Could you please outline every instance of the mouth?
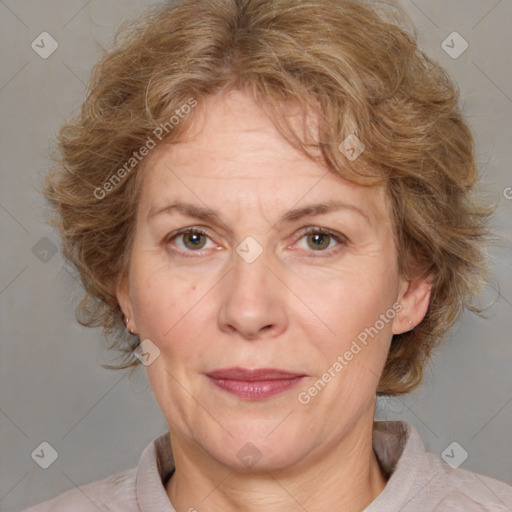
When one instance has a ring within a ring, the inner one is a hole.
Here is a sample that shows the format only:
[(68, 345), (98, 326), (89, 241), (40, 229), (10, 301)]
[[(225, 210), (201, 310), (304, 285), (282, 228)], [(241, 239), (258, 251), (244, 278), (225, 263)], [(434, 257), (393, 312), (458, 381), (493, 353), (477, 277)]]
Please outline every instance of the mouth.
[(206, 374), (210, 381), (218, 387), (223, 390), (244, 399), (253, 400), (261, 400), (279, 394), (288, 390), (297, 385), (307, 375), (294, 373), (279, 369), (267, 368), (248, 369), (236, 367), (216, 370)]

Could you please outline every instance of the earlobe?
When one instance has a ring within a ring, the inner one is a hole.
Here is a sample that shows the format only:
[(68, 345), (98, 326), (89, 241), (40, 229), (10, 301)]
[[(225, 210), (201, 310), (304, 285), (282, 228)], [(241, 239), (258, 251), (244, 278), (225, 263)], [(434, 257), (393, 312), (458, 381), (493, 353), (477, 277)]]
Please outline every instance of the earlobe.
[(431, 291), (431, 275), (414, 281), (402, 281), (400, 294), (397, 300), (402, 306), (402, 309), (393, 321), (393, 334), (401, 334), (411, 330), (422, 321), (426, 314), (430, 303)]

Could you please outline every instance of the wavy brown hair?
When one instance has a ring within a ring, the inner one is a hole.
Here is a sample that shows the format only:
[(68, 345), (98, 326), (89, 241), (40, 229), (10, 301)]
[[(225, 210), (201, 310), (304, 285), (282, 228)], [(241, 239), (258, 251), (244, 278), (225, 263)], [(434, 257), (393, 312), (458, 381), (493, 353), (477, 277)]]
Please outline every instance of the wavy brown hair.
[[(121, 28), (112, 47), (93, 69), (88, 94), (77, 117), (63, 125), (58, 135), (58, 160), (46, 179), (44, 192), (55, 213), (53, 221), (61, 233), (64, 256), (76, 269), (86, 291), (77, 309), (78, 320), (84, 326), (102, 326), (111, 342), (121, 353), (121, 362), (107, 367), (127, 368), (139, 364), (132, 352), (139, 340), (125, 333), (122, 312), (116, 298), (116, 282), (127, 272), (140, 187), (144, 169), (143, 146), (176, 141), (196, 119), (194, 113), (204, 106), (204, 100), (233, 88), (244, 89), (256, 99), (289, 142), (313, 159), (315, 150), (327, 168), (356, 183), (367, 186), (384, 184), (391, 203), (400, 273), (410, 279), (431, 275), (432, 292), (430, 305), (424, 320), (410, 332), (394, 335), (377, 394), (400, 394), (411, 390), (421, 382), (423, 370), (434, 347), (466, 308), (481, 313), (474, 301), (488, 275), (484, 248), (488, 240), (487, 221), (492, 210), (474, 197), (473, 190), (478, 178), (474, 155), (474, 140), (458, 106), (459, 91), (445, 71), (418, 48), (414, 27), (400, 7), (391, 0), (378, 2), (346, 0), (184, 0), (154, 8), (146, 14)], [(318, 131), (312, 137), (306, 129), (293, 129), (288, 120), (291, 104), (318, 121)], [(365, 145), (365, 150), (354, 162), (344, 156), (338, 145), (352, 133)], [(185, 105), (194, 103), (199, 106), (186, 116)]]

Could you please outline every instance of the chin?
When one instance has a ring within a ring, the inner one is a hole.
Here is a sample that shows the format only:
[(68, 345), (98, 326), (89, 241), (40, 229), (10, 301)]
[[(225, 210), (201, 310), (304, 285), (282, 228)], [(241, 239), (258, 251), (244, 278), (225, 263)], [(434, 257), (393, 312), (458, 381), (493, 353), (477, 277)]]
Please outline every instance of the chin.
[(296, 428), (286, 425), (276, 426), (280, 423), (258, 420), (247, 420), (233, 425), (225, 425), (229, 434), (223, 431), (221, 436), (215, 440), (210, 434), (201, 444), (203, 449), (209, 453), (215, 460), (237, 471), (250, 472), (276, 471), (285, 469), (299, 462), (304, 455), (310, 451), (303, 429)]

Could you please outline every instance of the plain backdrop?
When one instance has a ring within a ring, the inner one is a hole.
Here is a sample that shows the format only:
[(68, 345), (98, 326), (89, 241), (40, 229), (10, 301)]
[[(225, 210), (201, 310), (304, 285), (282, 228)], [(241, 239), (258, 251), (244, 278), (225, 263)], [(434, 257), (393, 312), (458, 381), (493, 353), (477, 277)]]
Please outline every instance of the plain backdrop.
[[(1, 338), (0, 369), (0, 510), (18, 510), (74, 487), (135, 466), (144, 447), (156, 436), (166, 431), (166, 424), (156, 404), (143, 370), (130, 379), (126, 373), (104, 370), (100, 365), (112, 356), (104, 351), (101, 330), (82, 329), (74, 319), (74, 308), (81, 289), (61, 260), (58, 235), (47, 226), (43, 200), (37, 190), (50, 164), (49, 154), (58, 126), (80, 106), (91, 67), (111, 41), (116, 26), (154, 2), (143, 0), (0, 0), (0, 55), (1, 183), (0, 216), (2, 240), (2, 261), (0, 272)], [(500, 203), (492, 227), (507, 243), (490, 251), (493, 269), (500, 285), (500, 295), (488, 289), (481, 300), (494, 302), (485, 320), (467, 312), (427, 369), (424, 385), (416, 392), (405, 397), (378, 401), (378, 419), (407, 419), (419, 429), (428, 450), (440, 455), (454, 440), (469, 454), (461, 467), (512, 483), (512, 342), (512, 219), (512, 39), (510, 35), (512, 4), (511, 0), (403, 0), (403, 4), (415, 23), (422, 48), (447, 69), (461, 89), (461, 103), (476, 139), (478, 161), (490, 200)], [(57, 451), (58, 457), (48, 469), (42, 469), (30, 455), (45, 441)], [(457, 59), (449, 55), (441, 45), (455, 30), (469, 45)], [(57, 49), (46, 59), (39, 54), (44, 50), (31, 45), (44, 37), (46, 52), (57, 43)]]

